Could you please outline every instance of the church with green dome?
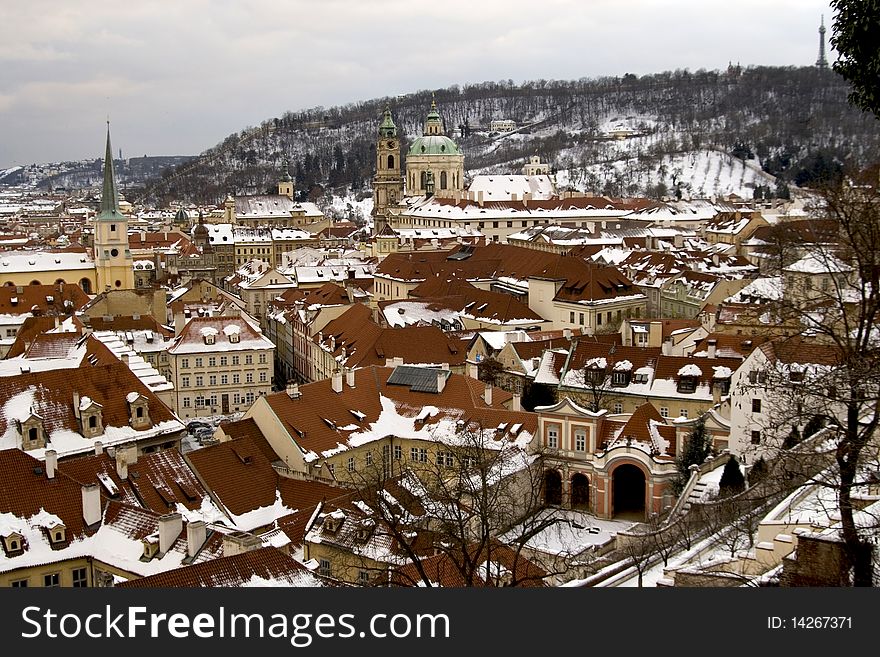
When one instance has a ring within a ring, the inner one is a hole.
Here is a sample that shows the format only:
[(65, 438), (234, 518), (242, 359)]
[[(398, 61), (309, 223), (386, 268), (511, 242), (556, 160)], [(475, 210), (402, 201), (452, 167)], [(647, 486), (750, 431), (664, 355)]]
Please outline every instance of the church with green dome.
[(464, 156), (456, 143), (446, 135), (443, 122), (437, 110), (436, 103), (432, 101), (431, 109), (425, 120), (423, 135), (414, 140), (406, 156), (406, 196), (420, 196), (464, 189)]

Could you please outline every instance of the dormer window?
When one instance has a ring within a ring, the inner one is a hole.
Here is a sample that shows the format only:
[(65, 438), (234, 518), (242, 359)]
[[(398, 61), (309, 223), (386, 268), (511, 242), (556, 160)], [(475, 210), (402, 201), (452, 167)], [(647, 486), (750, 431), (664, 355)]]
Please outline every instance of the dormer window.
[(215, 344), (215, 335), (211, 333), (204, 335), (204, 343), (207, 345), (211, 345)]
[(600, 384), (604, 381), (605, 375), (605, 370), (601, 368), (588, 368), (585, 372), (585, 378), (587, 383), (594, 384)]
[(153, 534), (142, 539), (143, 547), (143, 560), (150, 560), (158, 554), (159, 548), (159, 539), (158, 534)]
[(612, 378), (611, 382), (613, 386), (617, 386), (622, 387), (626, 386), (629, 382), (629, 377), (630, 373), (627, 371), (614, 371), (612, 374)]
[(126, 399), (129, 405), (129, 421), (132, 428), (138, 429), (149, 428), (152, 423), (149, 414), (149, 402), (147, 398), (139, 393), (132, 392), (127, 395)]
[(103, 434), (102, 405), (85, 396), (80, 400), (79, 410), (83, 434), (87, 438), (96, 437)]
[(7, 553), (14, 553), (23, 549), (23, 535), (13, 532), (8, 535), (3, 537), (4, 546)]
[(240, 335), (237, 333), (233, 333), (229, 335), (229, 342), (232, 343), (239, 343), (240, 339)]
[(683, 376), (679, 379), (678, 388), (678, 392), (685, 393), (691, 393), (695, 391), (696, 387), (697, 377), (693, 376)]
[(22, 449), (26, 451), (45, 448), (47, 440), (41, 417), (33, 413), (27, 419), (21, 422)]
[(56, 524), (48, 527), (47, 531), (49, 538), (51, 544), (55, 545), (64, 542), (66, 538), (66, 527), (62, 524)]

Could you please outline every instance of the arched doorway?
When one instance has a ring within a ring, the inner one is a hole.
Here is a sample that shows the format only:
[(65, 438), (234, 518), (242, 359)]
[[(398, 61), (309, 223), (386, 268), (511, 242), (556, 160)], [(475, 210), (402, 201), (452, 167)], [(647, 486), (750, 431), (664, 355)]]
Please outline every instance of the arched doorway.
[(575, 473), (571, 479), (571, 507), (584, 509), (589, 507), (589, 480), (583, 473)]
[(557, 470), (546, 470), (544, 474), (544, 501), (546, 505), (557, 506), (562, 505), (562, 478), (560, 474)]
[(642, 470), (635, 465), (624, 464), (617, 467), (613, 472), (612, 499), (613, 517), (626, 517), (632, 519), (645, 520), (646, 479)]

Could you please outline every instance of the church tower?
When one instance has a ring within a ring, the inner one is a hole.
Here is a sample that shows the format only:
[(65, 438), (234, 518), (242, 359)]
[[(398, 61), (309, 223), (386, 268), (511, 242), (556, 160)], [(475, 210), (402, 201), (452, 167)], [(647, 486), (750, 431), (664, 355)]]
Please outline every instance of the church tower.
[(277, 187), (279, 195), (284, 195), (291, 199), (294, 197), (294, 183), (289, 173), (289, 165), (287, 160), (285, 160), (282, 169), (282, 175)]
[(395, 206), (403, 197), (404, 182), (401, 175), (400, 144), (397, 134), (397, 129), (391, 115), (390, 109), (386, 107), (379, 130), (376, 152), (376, 173), (373, 180), (373, 197), (374, 205), (372, 213), (374, 225), (374, 234), (379, 234), (388, 222), (391, 207)]
[(115, 179), (109, 128), (108, 122), (102, 196), (100, 208), (94, 223), (94, 250), (97, 284), (99, 293), (109, 289), (135, 289), (132, 256), (129, 247), (127, 217), (120, 212), (118, 204), (118, 194)]

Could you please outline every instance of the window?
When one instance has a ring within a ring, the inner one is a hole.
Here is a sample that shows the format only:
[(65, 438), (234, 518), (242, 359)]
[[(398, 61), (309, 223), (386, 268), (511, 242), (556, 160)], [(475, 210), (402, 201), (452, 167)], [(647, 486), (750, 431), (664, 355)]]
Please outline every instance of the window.
[(217, 376), (215, 375), (210, 375), (209, 378), (209, 386), (216, 386), (217, 384)]
[(761, 399), (755, 398), (756, 399), (752, 399), (752, 412), (755, 413), (761, 413), (762, 403)]
[(195, 358), (195, 367), (198, 368), (202, 368), (203, 366), (203, 359), (202, 357), (199, 357)]
[(348, 472), (354, 472), (355, 470), (355, 461), (354, 457), (349, 457), (347, 460), (347, 468)]
[(226, 356), (221, 356), (220, 359), (220, 366), (227, 366), (228, 362), (228, 357)]
[(22, 579), (20, 580), (15, 580), (10, 582), (11, 588), (28, 588), (29, 584), (29, 579)]
[(679, 416), (684, 418), (688, 418), (688, 409), (682, 408), (680, 411)]
[(410, 458), (411, 462), (416, 462), (419, 460), (419, 456), (418, 449), (414, 447), (410, 449)]
[(259, 356), (258, 362), (261, 364), (266, 364), (267, 360), (267, 357), (265, 353), (260, 353)]
[(245, 364), (248, 365), (253, 364), (253, 356), (252, 354), (248, 354), (246, 355), (245, 356)]
[(239, 384), (240, 382), (240, 376), (238, 373), (234, 373), (232, 379), (233, 384)]
[(198, 394), (195, 398), (195, 406), (196, 408), (200, 408), (204, 406), (205, 401), (203, 396)]
[(628, 382), (628, 372), (624, 371), (614, 371), (612, 374), (612, 378), (611, 382), (613, 386), (626, 386)]
[(613, 412), (617, 414), (622, 413), (623, 411), (623, 406), (621, 402), (615, 402), (613, 406)]
[[(364, 586), (369, 585), (370, 579), (369, 573), (366, 571), (358, 571), (358, 583)], [(394, 158), (389, 158), (392, 159)]]
[(43, 580), (43, 587), (60, 587), (60, 573), (57, 572), (44, 575)]
[(402, 447), (399, 445), (395, 445), (394, 448), (394, 459), (397, 460), (401, 460), (402, 458)]
[(252, 392), (247, 392), (245, 396), (245, 403), (250, 404), (254, 402), (255, 398), (255, 394)]
[(239, 365), (239, 356), (235, 355), (231, 357), (231, 364), (234, 366)]
[(181, 380), (181, 387), (190, 387), (190, 377), (186, 376), (183, 376)]
[(761, 432), (758, 430), (755, 430), (751, 431), (751, 444), (755, 445), (760, 444), (761, 438)]
[(208, 360), (208, 366), (211, 367), (216, 367), (216, 357), (209, 357)]
[(438, 450), (435, 455), (436, 459), (436, 463), (438, 466), (442, 466), (444, 464), (445, 460), (445, 453), (444, 451), (440, 451)]
[(188, 369), (189, 367), (189, 360), (188, 358), (185, 358), (181, 359), (181, 368), (184, 369)]
[(195, 377), (195, 386), (197, 387), (201, 387), (204, 385), (204, 381), (203, 376), (199, 375)]
[(660, 407), (659, 411), (662, 418), (668, 418), (669, 414), (668, 407)]
[(184, 396), (182, 399), (183, 407), (186, 408), (190, 408), (191, 406), (191, 400), (189, 396)]
[(574, 311), (570, 311), (570, 323), (573, 324), (575, 323), (575, 313)]
[(96, 429), (97, 427), (97, 418), (95, 415), (91, 415), (88, 419), (88, 427), (91, 429)]
[(320, 575), (328, 577), (331, 575), (331, 566), (329, 560), (323, 558), (319, 560), (319, 567), (318, 571)]
[(227, 385), (228, 383), (228, 375), (225, 374), (221, 375), (220, 380), (221, 385)]
[(253, 383), (253, 374), (252, 372), (248, 372), (247, 374), (246, 372), (246, 383)]
[(690, 376), (682, 376), (679, 381), (678, 388), (678, 392), (688, 393), (696, 391), (696, 377)]
[(116, 232), (116, 224), (111, 224), (110, 227), (111, 232)]
[(586, 431), (583, 429), (576, 429), (574, 435), (575, 451), (584, 452), (586, 449)]
[(582, 327), (584, 324), (584, 313), (579, 313), (579, 323)]
[(265, 372), (260, 372), (259, 375), (259, 381), (264, 383), (267, 382), (267, 373)]
[(87, 573), (86, 568), (77, 568), (72, 570), (72, 580), (74, 588), (78, 588), (87, 587)]
[(804, 371), (800, 370), (791, 370), (789, 373), (789, 381), (794, 382), (804, 382)]
[(547, 434), (547, 444), (549, 448), (554, 449), (558, 448), (558, 428), (554, 426), (555, 427), (548, 427)]
[(368, 451), (365, 455), (365, 462), (367, 466), (371, 466), (373, 463), (373, 456), (371, 451)]
[(602, 317), (601, 313), (597, 313), (596, 316), (596, 322), (597, 326), (603, 325), (602, 324)]

